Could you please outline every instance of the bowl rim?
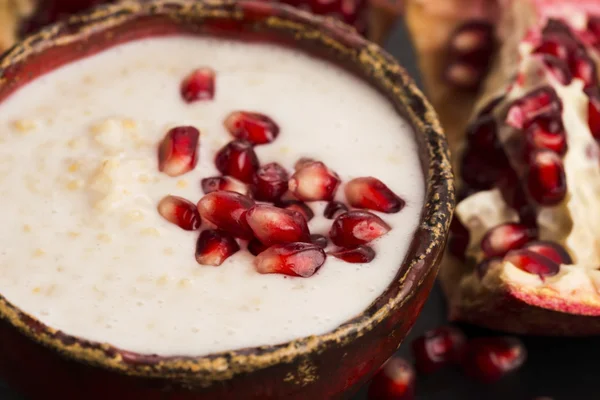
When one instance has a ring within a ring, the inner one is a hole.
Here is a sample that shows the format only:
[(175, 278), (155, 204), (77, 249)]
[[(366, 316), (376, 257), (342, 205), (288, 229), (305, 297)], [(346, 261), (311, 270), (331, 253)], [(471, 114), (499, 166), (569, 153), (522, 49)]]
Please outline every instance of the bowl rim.
[[(250, 21), (264, 31), (278, 35), (277, 29), (293, 29), (295, 37), (315, 42), (319, 46), (335, 46), (336, 50), (350, 54), (353, 62), (373, 69), (374, 79), (384, 87), (385, 95), (403, 109), (419, 140), (419, 152), (426, 151), (428, 157), (426, 191), (419, 224), (412, 238), (411, 244), (395, 278), (369, 307), (356, 317), (326, 334), (304, 337), (284, 343), (222, 352), (200, 356), (162, 356), (137, 354), (103, 343), (92, 342), (66, 334), (47, 326), (10, 303), (0, 293), (0, 317), (27, 337), (71, 359), (131, 376), (211, 382), (230, 379), (236, 376), (323, 352), (329, 346), (347, 344), (386, 320), (416, 294), (421, 285), (431, 273), (437, 273), (454, 208), (454, 180), (446, 139), (433, 108), (406, 72), (397, 61), (378, 46), (366, 40), (352, 28), (331, 18), (319, 17), (286, 5), (250, 0), (141, 0), (128, 0), (117, 4), (100, 6), (88, 12), (49, 26), (26, 38), (0, 57), (0, 87), (10, 85), (12, 67), (21, 63), (25, 64), (32, 55), (39, 54), (55, 46), (84, 42), (90, 32), (103, 32), (139, 18), (151, 16), (169, 18), (178, 15), (206, 18), (221, 18), (238, 22)], [(398, 292), (386, 298), (394, 289)]]

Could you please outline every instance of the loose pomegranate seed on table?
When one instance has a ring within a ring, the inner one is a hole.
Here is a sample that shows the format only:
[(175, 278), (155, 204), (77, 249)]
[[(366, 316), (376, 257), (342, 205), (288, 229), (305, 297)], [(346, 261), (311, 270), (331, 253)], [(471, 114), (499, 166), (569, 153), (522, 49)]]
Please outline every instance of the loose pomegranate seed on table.
[(413, 400), (415, 393), (415, 373), (413, 367), (405, 360), (397, 356), (393, 356), (382, 366), (372, 379), (368, 389), (368, 400)]
[(470, 339), (467, 343), (463, 364), (466, 373), (470, 376), (483, 382), (489, 383), (497, 381), (507, 374), (517, 369), (523, 365), (526, 360), (527, 356), (525, 348), (521, 341), (513, 337), (492, 337), (488, 338), (478, 338)]
[(525, 225), (514, 223), (506, 223), (497, 226), (489, 230), (482, 239), (481, 244), (481, 248), (486, 257), (504, 256), (508, 251), (520, 248), (528, 242), (535, 239), (535, 232)]
[(226, 117), (224, 124), (229, 133), (238, 139), (246, 140), (254, 145), (259, 145), (273, 142), (279, 134), (279, 126), (269, 117), (263, 114), (253, 112), (241, 111), (234, 111)]
[(310, 234), (305, 217), (300, 213), (292, 210), (288, 210), (268, 205), (256, 205), (249, 209), (245, 216), (247, 222), (253, 232), (254, 236), (267, 246), (280, 243), (303, 242), (310, 242)]
[(245, 183), (252, 183), (255, 174), (259, 168), (259, 161), (250, 142), (242, 140), (234, 140), (226, 145), (218, 151), (215, 157), (215, 164), (217, 168), (222, 174), (231, 176)]
[(353, 179), (345, 184), (345, 196), (350, 206), (360, 208), (364, 208), (387, 213), (395, 213), (400, 211), (405, 206), (405, 202), (393, 192), (381, 181), (373, 177), (363, 177)]
[(458, 328), (451, 326), (442, 326), (442, 327), (425, 332), (425, 334), (419, 337), (412, 342), (412, 352), (418, 372), (427, 374), (432, 373), (450, 364), (459, 363), (464, 355), (466, 341), (466, 337)]
[(158, 211), (160, 215), (168, 221), (180, 227), (185, 230), (190, 230), (190, 231), (199, 229), (201, 225), (201, 217), (195, 204), (183, 198), (175, 196), (169, 195), (161, 200), (158, 205)]
[(262, 252), (254, 260), (256, 270), (262, 274), (281, 274), (306, 278), (312, 276), (325, 262), (326, 256), (323, 249), (315, 244), (309, 243), (298, 242), (273, 245)]
[(202, 67), (193, 71), (186, 77), (184, 79), (181, 84), (180, 90), (182, 98), (188, 103), (199, 101), (211, 100), (214, 98), (215, 88), (215, 71), (207, 67)]
[(229, 257), (238, 251), (240, 248), (234, 237), (225, 231), (209, 229), (202, 231), (197, 241), (195, 254), (197, 262), (202, 265), (219, 266)]
[(255, 204), (253, 200), (245, 196), (238, 193), (226, 191), (216, 191), (203, 196), (198, 203), (197, 208), (202, 218), (208, 221), (220, 229), (225, 231), (236, 237), (249, 240), (254, 237), (252, 230), (246, 220), (246, 212)]
[(361, 245), (350, 249), (339, 249), (332, 251), (328, 252), (327, 254), (347, 262), (350, 263), (369, 263), (375, 258), (376, 254), (374, 250), (370, 247), (365, 245)]
[(333, 223), (329, 233), (330, 238), (335, 245), (346, 248), (351, 248), (368, 243), (388, 233), (392, 229), (389, 225), (379, 217), (372, 213), (367, 211), (357, 210), (352, 210), (338, 216)]
[(312, 162), (304, 163), (292, 176), (289, 181), (289, 189), (299, 200), (308, 201), (332, 200), (340, 183), (340, 180), (337, 174), (329, 169), (323, 162)]
[(194, 169), (198, 161), (198, 148), (200, 133), (196, 128), (189, 126), (183, 126), (170, 129), (162, 141), (159, 145), (158, 154), (158, 166), (159, 171), (173, 177), (182, 175)]
[(283, 194), (288, 190), (288, 173), (282, 166), (277, 163), (270, 163), (262, 166), (257, 170), (253, 177), (251, 188), (253, 196), (256, 200), (274, 202), (280, 199)]
[(204, 193), (207, 194), (212, 192), (221, 190), (224, 191), (231, 191), (239, 193), (243, 195), (248, 195), (248, 187), (243, 183), (233, 178), (225, 176), (226, 177), (220, 176), (218, 177), (213, 177), (205, 178), (201, 180), (201, 187)]

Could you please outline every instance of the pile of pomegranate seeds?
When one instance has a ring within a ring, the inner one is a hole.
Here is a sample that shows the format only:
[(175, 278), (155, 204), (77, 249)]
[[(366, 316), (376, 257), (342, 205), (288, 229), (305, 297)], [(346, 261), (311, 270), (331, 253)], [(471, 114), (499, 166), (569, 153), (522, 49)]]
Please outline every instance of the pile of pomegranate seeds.
[[(268, 115), (250, 111), (233, 111), (223, 120), (223, 128), (235, 138), (215, 153), (214, 164), (222, 175), (204, 178), (198, 183), (205, 195), (196, 204), (180, 197), (168, 195), (158, 204), (158, 211), (163, 218), (185, 230), (196, 231), (205, 223), (196, 243), (195, 258), (200, 265), (220, 266), (228, 258), (244, 247), (255, 257), (254, 264), (256, 271), (262, 274), (279, 274), (304, 278), (312, 276), (322, 267), (328, 255), (348, 263), (370, 263), (376, 256), (376, 252), (369, 244), (393, 229), (380, 217), (367, 209), (386, 214), (400, 212), (406, 203), (381, 181), (373, 177), (359, 177), (346, 182), (344, 190), (346, 203), (334, 199), (339, 196), (338, 189), (342, 183), (337, 173), (331, 170), (324, 162), (302, 157), (295, 163), (293, 175), (278, 163), (261, 164), (255, 151), (255, 146), (266, 146), (275, 141), (280, 134), (280, 126)], [(159, 145), (158, 156), (158, 170), (173, 177), (187, 173), (197, 167), (201, 133), (194, 127), (182, 126), (171, 129)], [(183, 79), (180, 89), (182, 100), (194, 107), (202, 107), (202, 103), (215, 99), (216, 75), (212, 69), (205, 67), (195, 70)], [(308, 224), (315, 216), (309, 204), (316, 201), (328, 201), (322, 217), (332, 220), (329, 232), (311, 232)]]
[[(519, 368), (525, 363), (527, 356), (525, 348), (521, 341), (514, 337), (481, 337), (468, 339), (461, 330), (452, 326), (443, 326), (426, 332), (412, 342), (412, 353), (416, 370), (419, 374), (426, 375), (431, 374), (448, 367), (460, 367), (465, 375), (484, 383), (493, 383)], [(415, 370), (409, 362), (398, 356), (393, 356), (383, 365), (373, 378), (369, 386), (368, 395), (369, 400), (411, 400), (415, 399), (416, 379)]]

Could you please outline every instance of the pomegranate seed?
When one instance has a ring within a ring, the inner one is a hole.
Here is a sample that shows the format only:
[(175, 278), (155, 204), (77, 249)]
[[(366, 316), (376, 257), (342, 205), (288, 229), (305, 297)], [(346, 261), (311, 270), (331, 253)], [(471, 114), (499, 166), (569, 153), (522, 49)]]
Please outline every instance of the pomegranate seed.
[(158, 205), (158, 211), (160, 215), (168, 221), (182, 228), (182, 229), (191, 231), (199, 229), (201, 225), (201, 218), (196, 206), (192, 202), (180, 197), (169, 195), (161, 200)]
[(310, 207), (303, 202), (299, 201), (289, 201), (281, 203), (281, 207), (290, 210), (298, 212), (303, 215), (306, 221), (308, 222), (314, 217), (314, 213)]
[(196, 128), (189, 126), (181, 126), (169, 130), (160, 144), (158, 152), (159, 167), (159, 171), (173, 177), (184, 174), (194, 169), (198, 161), (197, 154), (200, 133)]
[(414, 400), (415, 373), (411, 365), (405, 360), (399, 357), (395, 356), (387, 361), (374, 376), (370, 384), (368, 391), (368, 400)]
[(199, 264), (204, 265), (219, 266), (229, 257), (238, 251), (240, 248), (234, 237), (222, 230), (214, 230), (210, 229), (202, 231), (198, 239), (196, 246), (196, 259)]
[(299, 199), (305, 201), (332, 200), (340, 183), (337, 174), (328, 169), (322, 162), (313, 162), (304, 164), (301, 168), (296, 171), (289, 181), (289, 190)]
[(558, 264), (564, 264), (568, 265), (573, 263), (572, 259), (566, 250), (560, 245), (556, 243), (548, 241), (535, 241), (527, 244), (522, 248), (529, 250), (536, 253), (548, 258)]
[(267, 246), (266, 246), (256, 238), (254, 238), (248, 242), (247, 247), (248, 251), (253, 255), (256, 256), (267, 249), (269, 247)]
[(294, 166), (294, 170), (296, 171), (311, 163), (315, 162), (315, 160), (311, 158), (303, 157), (296, 162)]
[(490, 229), (483, 237), (481, 243), (481, 248), (486, 257), (504, 256), (508, 251), (520, 248), (530, 241), (535, 239), (535, 233), (525, 225), (514, 223), (504, 223)]
[(562, 122), (560, 118), (559, 119), (548, 117), (540, 117), (535, 120), (527, 127), (526, 134), (528, 153), (530, 153), (534, 150), (539, 149), (546, 149), (551, 150), (560, 155), (564, 155), (567, 150), (566, 136)]
[(345, 193), (347, 199), (350, 206), (369, 209), (386, 213), (397, 213), (405, 206), (405, 202), (388, 188), (385, 184), (373, 177), (354, 178), (346, 184)]
[(250, 143), (242, 140), (234, 140), (226, 145), (216, 154), (215, 163), (218, 170), (225, 175), (229, 175), (246, 183), (251, 183), (255, 174), (259, 167), (259, 161)]
[(241, 182), (234, 179), (230, 177), (209, 177), (201, 180), (201, 186), (204, 193), (207, 194), (212, 192), (221, 190), (224, 191), (230, 191), (239, 193), (243, 195), (248, 195), (248, 189), (246, 185)]
[(354, 248), (348, 249), (338, 249), (334, 251), (329, 252), (328, 254), (349, 263), (369, 263), (375, 258), (376, 254), (374, 250), (368, 246), (364, 245), (361, 245)]
[(199, 212), (202, 217), (219, 228), (239, 238), (248, 240), (253, 238), (253, 234), (246, 220), (246, 213), (254, 204), (253, 200), (238, 193), (226, 191), (217, 191), (205, 195), (198, 203), (197, 207)]
[(592, 87), (597, 84), (597, 76), (596, 67), (594, 62), (582, 47), (575, 52), (575, 53), (571, 63), (571, 68), (574, 77), (582, 80), (585, 88)]
[(379, 217), (367, 211), (357, 210), (353, 210), (340, 215), (335, 219), (330, 230), (329, 235), (333, 243), (338, 246), (346, 248), (351, 248), (368, 243), (384, 235), (391, 230), (391, 227)]
[(279, 127), (271, 118), (263, 114), (253, 112), (241, 111), (236, 111), (229, 114), (225, 119), (224, 124), (227, 130), (236, 138), (248, 141), (254, 145), (259, 145), (273, 142), (279, 134)]
[(600, 93), (596, 91), (592, 92), (588, 92), (589, 99), (588, 106), (588, 124), (590, 131), (592, 135), (596, 140), (600, 140)]
[(464, 354), (466, 339), (463, 333), (457, 328), (450, 326), (445, 326), (425, 332), (425, 334), (416, 339), (412, 343), (412, 350), (417, 370), (421, 373), (427, 374), (432, 373), (449, 364), (457, 363), (461, 361)]
[(210, 68), (204, 67), (192, 71), (183, 81), (180, 88), (182, 98), (188, 103), (205, 100), (213, 100), (215, 89), (215, 72)]
[(327, 204), (327, 205), (324, 210), (324, 216), (328, 219), (334, 219), (338, 216), (348, 211), (348, 207), (344, 204), (340, 202), (336, 201), (332, 201)]
[(600, 17), (589, 16), (588, 18), (587, 33), (588, 31), (591, 35), (592, 43), (597, 49), (600, 42)]
[(562, 60), (554, 56), (547, 54), (541, 56), (542, 61), (546, 67), (550, 72), (557, 80), (559, 82), (564, 85), (568, 85), (571, 83), (573, 76), (567, 64)]
[(527, 179), (528, 190), (532, 198), (539, 204), (545, 206), (555, 205), (559, 203), (564, 199), (567, 190), (566, 185), (566, 178), (562, 161), (560, 157), (555, 153), (549, 150), (537, 150), (532, 153), (530, 157), (530, 164)]
[(497, 151), (499, 145), (497, 141), (497, 126), (495, 120), (492, 115), (485, 115), (487, 116), (480, 117), (473, 121), (467, 128), (467, 139), (470, 146), (471, 147), (479, 151)]
[(322, 266), (325, 261), (326, 256), (323, 250), (319, 246), (309, 243), (298, 242), (296, 243), (290, 243), (274, 245), (259, 254), (255, 259), (255, 266), (257, 271), (262, 274), (277, 273), (292, 276), (305, 277), (310, 277)]
[(452, 220), (449, 228), (450, 234), (447, 246), (450, 253), (460, 260), (465, 260), (466, 251), (470, 242), (470, 236), (469, 232), (459, 219), (455, 216)]
[(303, 215), (298, 212), (279, 208), (268, 205), (257, 205), (248, 210), (246, 215), (246, 219), (255, 236), (264, 244), (268, 246), (280, 243), (303, 242), (310, 242), (310, 235), (306, 220)]
[(282, 166), (276, 163), (270, 163), (260, 167), (256, 172), (253, 178), (252, 192), (255, 199), (262, 201), (268, 201), (272, 202), (278, 200), (288, 189), (288, 174)]
[(324, 249), (328, 246), (328, 239), (324, 235), (316, 234), (312, 234), (311, 236), (310, 234), (310, 242)]
[(487, 383), (495, 382), (507, 374), (517, 369), (523, 365), (526, 359), (526, 351), (522, 343), (517, 338), (509, 337), (492, 337), (488, 338), (476, 338), (469, 341), (467, 345), (464, 366), (468, 375)]
[(559, 264), (553, 261), (553, 260), (535, 252), (527, 249), (520, 249), (518, 250), (513, 250), (507, 253), (504, 258), (504, 261), (508, 261), (518, 268), (526, 272), (539, 275), (539, 276), (543, 281), (546, 276), (553, 276), (558, 273), (560, 268)]
[(544, 87), (534, 90), (528, 93), (523, 97), (513, 102), (508, 111), (506, 121), (509, 125), (520, 130), (525, 126), (529, 126), (533, 120), (541, 116), (560, 116), (562, 109), (562, 104), (555, 91), (550, 87)]
[(502, 258), (498, 257), (493, 257), (493, 258), (482, 260), (476, 267), (476, 272), (479, 279), (483, 279), (483, 278), (492, 267), (501, 263), (502, 262)]

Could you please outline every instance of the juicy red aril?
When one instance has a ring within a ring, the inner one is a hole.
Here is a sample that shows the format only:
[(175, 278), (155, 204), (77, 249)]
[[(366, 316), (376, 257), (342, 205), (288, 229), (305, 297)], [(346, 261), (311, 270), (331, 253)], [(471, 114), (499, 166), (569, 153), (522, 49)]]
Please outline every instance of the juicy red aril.
[(278, 273), (291, 276), (306, 277), (312, 276), (325, 262), (326, 256), (322, 248), (311, 243), (296, 242), (298, 243), (290, 243), (273, 245), (258, 255), (255, 259), (255, 267), (257, 271), (262, 274)]
[(562, 109), (562, 104), (554, 89), (548, 86), (531, 91), (521, 98), (514, 101), (510, 107), (507, 114), (506, 121), (509, 125), (515, 128), (520, 129), (531, 124), (533, 120), (541, 116), (560, 116)]
[(251, 183), (255, 173), (259, 167), (259, 162), (252, 146), (249, 142), (241, 140), (234, 140), (226, 145), (216, 154), (215, 161), (216, 167), (222, 174), (231, 176), (245, 183)]
[(159, 171), (173, 177), (184, 174), (192, 170), (196, 165), (198, 160), (197, 155), (197, 149), (199, 141), (200, 132), (196, 128), (189, 126), (181, 126), (169, 130), (162, 141), (159, 146), (158, 157)]
[(310, 207), (306, 203), (299, 201), (288, 201), (281, 204), (281, 207), (290, 210), (295, 211), (303, 215), (307, 222), (311, 220), (314, 216), (314, 213)]
[(447, 245), (449, 252), (460, 260), (465, 260), (465, 254), (469, 244), (470, 240), (470, 235), (468, 230), (456, 216), (454, 216), (450, 224), (450, 234), (449, 239)]
[(566, 264), (568, 265), (573, 263), (572, 259), (566, 250), (560, 245), (556, 243), (548, 241), (534, 241), (536, 242), (531, 242), (525, 245), (523, 248), (524, 249), (534, 252), (548, 258), (558, 264)]
[(368, 243), (384, 235), (392, 228), (379, 217), (367, 211), (357, 210), (353, 210), (340, 215), (335, 219), (330, 230), (329, 235), (333, 243), (338, 246), (346, 248), (351, 248)]
[(486, 257), (504, 256), (508, 251), (520, 248), (530, 241), (535, 239), (535, 232), (526, 226), (521, 224), (513, 223), (504, 223), (490, 229), (483, 237), (481, 243), (481, 248)]
[(210, 68), (205, 67), (197, 69), (192, 72), (182, 81), (180, 89), (182, 98), (188, 103), (204, 100), (213, 100), (215, 89), (215, 72)]
[(553, 276), (557, 274), (560, 268), (559, 264), (551, 259), (529, 249), (521, 249), (517, 250), (513, 250), (509, 252), (504, 256), (504, 260), (509, 262), (518, 268), (526, 272), (539, 275), (541, 279), (543, 279), (548, 276)]
[(195, 254), (197, 262), (202, 265), (220, 266), (226, 259), (238, 251), (240, 248), (234, 237), (222, 230), (214, 230), (204, 230), (200, 235), (197, 241)]
[(558, 204), (564, 199), (567, 190), (566, 185), (566, 178), (562, 161), (560, 157), (555, 153), (549, 150), (537, 150), (532, 153), (530, 157), (529, 168), (527, 179), (527, 185), (529, 193), (534, 200), (539, 204), (545, 206), (549, 206)]
[(276, 163), (270, 163), (260, 167), (256, 172), (253, 178), (252, 191), (253, 196), (256, 200), (273, 202), (279, 199), (288, 189), (288, 174), (282, 166)]
[(369, 263), (375, 258), (376, 254), (374, 250), (368, 246), (364, 245), (361, 245), (351, 249), (338, 249), (334, 251), (329, 252), (328, 254), (349, 263)]
[(369, 386), (368, 395), (368, 400), (414, 400), (415, 373), (411, 365), (405, 360), (399, 357), (395, 356), (387, 361), (374, 376)]
[(231, 234), (236, 237), (249, 240), (253, 238), (253, 234), (246, 220), (246, 213), (254, 204), (253, 200), (238, 193), (226, 191), (215, 191), (204, 196), (198, 203), (197, 207), (199, 212), (202, 217), (219, 228)]
[(478, 118), (469, 125), (467, 129), (467, 139), (470, 147), (479, 151), (496, 151), (498, 146), (497, 139), (497, 126), (494, 118), (490, 115), (486, 115)]
[(224, 191), (231, 191), (239, 193), (247, 196), (248, 190), (246, 185), (230, 177), (209, 177), (201, 180), (201, 186), (204, 193), (207, 194), (212, 192), (221, 190)]
[(597, 75), (595, 63), (582, 47), (576, 51), (571, 64), (571, 69), (574, 77), (582, 80), (586, 88), (597, 84)]
[(289, 181), (289, 190), (299, 199), (305, 201), (332, 200), (340, 183), (339, 177), (325, 166), (322, 162), (311, 162), (305, 164), (295, 172)]
[(449, 364), (460, 362), (464, 353), (466, 339), (463, 333), (459, 330), (451, 326), (444, 326), (427, 332), (412, 342), (412, 350), (417, 370), (421, 373), (432, 373)]
[(348, 209), (346, 205), (340, 202), (336, 201), (332, 201), (327, 204), (327, 205), (324, 210), (324, 216), (328, 219), (334, 219), (341, 214), (342, 214), (347, 211), (348, 211)]
[(267, 249), (269, 247), (267, 246), (266, 246), (256, 238), (253, 238), (253, 239), (249, 241), (247, 245), (247, 249), (252, 255), (256, 256)]
[(387, 187), (384, 183), (373, 177), (363, 177), (353, 179), (346, 184), (345, 189), (345, 194), (349, 205), (359, 208), (365, 208), (386, 213), (397, 213), (405, 206), (405, 202)]
[(248, 210), (246, 215), (246, 219), (255, 236), (264, 244), (268, 246), (279, 243), (304, 242), (310, 242), (310, 235), (306, 220), (303, 215), (295, 211), (288, 210), (266, 205), (257, 205)]
[(490, 383), (498, 380), (510, 372), (515, 370), (522, 366), (526, 359), (526, 351), (523, 345), (518, 339), (511, 337), (491, 337), (489, 338), (478, 338), (472, 339), (468, 342), (466, 352), (464, 363), (465, 372), (472, 377), (484, 382)]
[(159, 203), (157, 208), (160, 215), (168, 221), (180, 227), (185, 230), (196, 230), (200, 228), (201, 224), (201, 218), (195, 204), (183, 198), (169, 195), (163, 198)]
[(475, 268), (476, 272), (479, 279), (483, 279), (483, 278), (492, 267), (502, 262), (502, 258), (498, 257), (493, 257), (493, 258), (482, 260)]
[(540, 57), (542, 61), (546, 67), (559, 82), (564, 85), (568, 85), (571, 83), (573, 76), (567, 64), (562, 60), (549, 54), (545, 54)]
[(600, 93), (596, 91), (589, 93), (588, 112), (588, 124), (590, 131), (592, 135), (596, 140), (600, 140)]
[(560, 118), (548, 117), (540, 117), (533, 121), (527, 128), (525, 134), (529, 153), (537, 149), (546, 149), (551, 150), (560, 155), (564, 155), (567, 150), (566, 136), (562, 122)]
[(316, 234), (310, 234), (310, 242), (324, 249), (327, 247), (328, 243), (328, 239), (324, 235)]
[(224, 122), (225, 127), (232, 135), (238, 139), (246, 140), (255, 145), (259, 145), (269, 143), (275, 140), (279, 133), (279, 127), (271, 118), (263, 114), (253, 112), (241, 111), (235, 111), (228, 115)]

